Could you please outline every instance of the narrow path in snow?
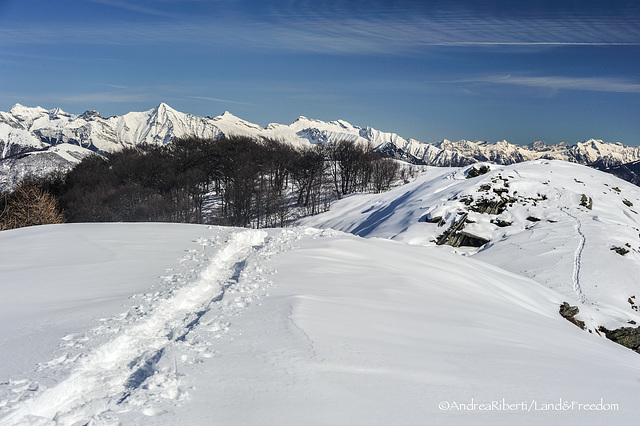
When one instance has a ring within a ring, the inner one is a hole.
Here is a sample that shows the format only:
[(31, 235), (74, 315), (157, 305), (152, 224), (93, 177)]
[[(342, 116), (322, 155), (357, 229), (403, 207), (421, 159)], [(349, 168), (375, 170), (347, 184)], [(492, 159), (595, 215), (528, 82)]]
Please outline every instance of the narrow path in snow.
[(228, 281), (237, 276), (255, 247), (264, 245), (268, 234), (264, 231), (248, 230), (235, 232), (214, 256), (198, 278), (159, 299), (156, 304), (125, 327), (112, 339), (80, 359), (68, 377), (56, 385), (37, 394), (33, 398), (18, 402), (9, 414), (0, 420), (1, 424), (30, 424), (43, 418), (52, 420), (57, 424), (74, 424), (78, 422), (86, 423), (93, 415), (110, 410), (122, 403), (155, 372), (155, 366), (160, 360), (170, 344), (184, 340), (192, 329), (197, 326), (202, 316), (211, 309), (212, 304), (222, 299)]
[(573, 265), (573, 275), (572, 273), (573, 288), (581, 303), (585, 303), (586, 297), (583, 292), (580, 282), (580, 272), (582, 260), (582, 255), (586, 242), (586, 238), (581, 229), (582, 225), (579, 219), (564, 208), (561, 208), (562, 213), (563, 212), (575, 222), (575, 229), (579, 238), (579, 242), (574, 254)]

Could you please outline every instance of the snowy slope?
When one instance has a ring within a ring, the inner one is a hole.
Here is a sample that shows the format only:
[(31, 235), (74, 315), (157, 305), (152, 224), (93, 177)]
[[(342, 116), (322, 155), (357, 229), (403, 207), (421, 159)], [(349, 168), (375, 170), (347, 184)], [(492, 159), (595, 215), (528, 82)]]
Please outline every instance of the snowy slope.
[[(461, 168), (432, 168), (413, 182), (383, 194), (357, 195), (338, 201), (329, 212), (302, 220), (302, 224), (320, 227), (329, 227), (362, 236), (388, 238), (416, 245), (434, 246), (451, 226), (467, 217), (461, 232), (490, 241), (480, 248), (440, 246), (439, 248), (471, 256), (532, 279), (559, 292), (572, 304), (580, 304), (580, 317), (593, 332), (600, 326), (615, 328), (629, 325), (629, 321), (640, 323), (640, 318), (634, 298), (640, 296), (640, 285), (636, 279), (640, 266), (640, 190), (635, 186), (602, 172), (580, 165), (558, 161), (538, 160), (509, 166), (486, 165), (491, 169), (489, 173), (470, 179), (466, 175), (471, 168), (479, 168), (482, 164)], [(629, 252), (622, 255), (611, 249), (618, 247)]]
[(26, 152), (44, 149), (48, 146), (39, 140), (26, 130), (15, 128), (5, 123), (0, 123), (0, 158), (4, 159), (20, 155)]
[[(51, 225), (0, 233), (2, 291), (11, 296), (0, 299), (1, 324), (0, 346), (5, 364), (0, 377), (0, 424), (15, 424), (284, 424), (525, 424), (630, 424), (635, 421), (640, 366), (637, 354), (580, 330), (558, 315), (558, 306), (565, 296), (538, 283), (475, 260), (434, 248), (305, 228), (257, 230), (161, 224)], [(73, 251), (66, 257), (60, 247)]]
[(61, 171), (70, 170), (85, 157), (92, 154), (92, 152), (80, 146), (64, 143), (43, 150), (35, 151), (17, 155), (0, 160), (0, 192), (12, 189), (22, 180), (29, 177), (42, 177), (56, 170)]
[[(129, 296), (147, 290), (156, 283), (156, 277), (178, 258), (196, 237), (202, 233), (201, 227), (189, 225), (175, 225), (168, 227), (158, 224), (134, 225), (95, 224), (87, 225), (78, 224), (73, 226), (57, 225), (46, 227), (34, 227), (0, 233), (0, 268), (2, 272), (2, 307), (0, 311), (0, 322), (5, 330), (0, 338), (0, 346), (4, 356), (0, 368), (0, 376), (4, 377), (32, 366), (43, 356), (57, 347), (60, 337), (66, 332), (73, 333), (85, 330), (85, 322), (94, 319), (97, 311), (109, 316), (121, 312), (123, 301)], [(29, 351), (13, 357), (13, 350), (21, 351), (25, 345), (29, 345)], [(45, 323), (49, 331), (39, 326)]]

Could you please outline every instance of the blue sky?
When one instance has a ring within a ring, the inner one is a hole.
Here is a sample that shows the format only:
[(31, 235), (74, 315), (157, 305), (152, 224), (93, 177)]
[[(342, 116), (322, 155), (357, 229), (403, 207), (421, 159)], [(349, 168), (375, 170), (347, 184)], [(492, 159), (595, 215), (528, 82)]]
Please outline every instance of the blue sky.
[(164, 101), (180, 111), (212, 117), (226, 111), (263, 126), (271, 122), (290, 123), (300, 115), (327, 121), (340, 119), (432, 143), (441, 139), (502, 140), (524, 144), (537, 140), (574, 143), (591, 138), (640, 146), (640, 2), (636, 0), (475, 1), (247, 0), (82, 0), (48, 1), (0, 0), (0, 110), (8, 111), (15, 103), (61, 109), (78, 114), (95, 108), (105, 116), (149, 109)]

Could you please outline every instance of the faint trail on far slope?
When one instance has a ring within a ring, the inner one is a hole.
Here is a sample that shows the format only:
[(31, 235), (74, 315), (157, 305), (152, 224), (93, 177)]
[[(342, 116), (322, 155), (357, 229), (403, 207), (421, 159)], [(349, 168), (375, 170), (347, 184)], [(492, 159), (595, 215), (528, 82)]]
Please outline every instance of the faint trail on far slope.
[(211, 308), (212, 304), (221, 299), (225, 291), (225, 283), (237, 273), (256, 246), (264, 245), (268, 235), (265, 231), (249, 230), (235, 232), (210, 261), (208, 266), (196, 280), (170, 293), (119, 333), (112, 339), (80, 359), (77, 366), (68, 378), (29, 399), (19, 402), (9, 414), (0, 420), (1, 424), (29, 424), (46, 419), (53, 420), (57, 424), (67, 424), (86, 423), (93, 415), (113, 409), (129, 397), (132, 392), (154, 373), (156, 365), (163, 356), (167, 347), (174, 342), (184, 338), (197, 323), (202, 315)]

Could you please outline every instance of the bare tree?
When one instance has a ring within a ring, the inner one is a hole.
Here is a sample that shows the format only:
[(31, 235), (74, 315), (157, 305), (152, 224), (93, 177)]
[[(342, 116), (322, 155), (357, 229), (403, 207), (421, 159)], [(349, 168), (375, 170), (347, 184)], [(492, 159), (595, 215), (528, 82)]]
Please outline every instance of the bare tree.
[(59, 209), (57, 199), (50, 193), (45, 190), (35, 181), (26, 181), (21, 184), (11, 193), (5, 194), (0, 197), (0, 230), (6, 230), (29, 226), (60, 223), (65, 221), (64, 217)]
[(398, 178), (399, 165), (396, 160), (389, 157), (378, 157), (372, 164), (372, 176), (371, 181), (374, 192), (379, 193), (388, 190), (393, 182)]

